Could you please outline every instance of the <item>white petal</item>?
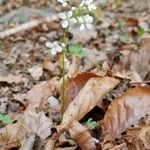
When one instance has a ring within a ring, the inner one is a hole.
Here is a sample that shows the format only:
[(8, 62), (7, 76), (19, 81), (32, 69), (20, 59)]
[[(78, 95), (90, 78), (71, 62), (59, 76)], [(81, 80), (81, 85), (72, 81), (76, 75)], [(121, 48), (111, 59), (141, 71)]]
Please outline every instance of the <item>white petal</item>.
[(67, 2), (65, 2), (61, 5), (64, 7), (68, 6), (67, 5)]
[(51, 49), (51, 53), (52, 55), (56, 55), (57, 51), (55, 49)]
[(93, 3), (93, 0), (87, 0), (86, 3), (86, 5), (91, 5), (89, 4)]
[(79, 17), (77, 18), (79, 23), (81, 23), (81, 24), (85, 22), (86, 21), (82, 18), (84, 17)]
[(64, 20), (68, 19), (67, 18), (66, 14), (64, 13), (59, 13), (59, 18), (63, 19)]
[(59, 45), (57, 41), (56, 40), (53, 44), (53, 47), (57, 47)]
[(46, 47), (51, 48), (53, 47), (53, 43), (49, 42), (46, 42)]
[(73, 13), (74, 12), (70, 11), (68, 12), (67, 13), (67, 17), (70, 18), (72, 17)]
[(76, 24), (77, 23), (77, 19), (75, 18), (71, 18), (70, 21), (71, 24)]
[(68, 20), (66, 20), (62, 22), (62, 26), (63, 28), (67, 28), (69, 25), (69, 24)]
[(86, 24), (86, 26), (88, 29), (92, 29), (93, 26), (90, 24)]
[(91, 4), (88, 6), (89, 11), (94, 10), (97, 8), (95, 5)]
[(76, 7), (72, 7), (71, 10), (76, 10)]
[(81, 24), (80, 29), (82, 32), (85, 28), (85, 25), (83, 24)]
[(62, 47), (60, 46), (57, 47), (57, 52), (62, 52)]
[(83, 18), (85, 19), (87, 23), (92, 23), (93, 21), (93, 17), (89, 15), (87, 15)]

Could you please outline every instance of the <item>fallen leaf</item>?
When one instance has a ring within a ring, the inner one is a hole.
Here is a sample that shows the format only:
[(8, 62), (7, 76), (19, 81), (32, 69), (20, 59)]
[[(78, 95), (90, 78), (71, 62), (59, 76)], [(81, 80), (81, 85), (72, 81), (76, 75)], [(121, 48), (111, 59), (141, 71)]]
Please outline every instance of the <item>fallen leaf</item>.
[(47, 102), (48, 97), (52, 95), (53, 95), (52, 92), (53, 90), (50, 84), (46, 82), (47, 83), (41, 84), (37, 84), (33, 86), (31, 90), (27, 92), (26, 98), (28, 103), (29, 104), (33, 105), (35, 107), (41, 107), (42, 109), (42, 104), (43, 106), (45, 102)]
[(45, 140), (47, 137), (51, 135), (51, 130), (52, 122), (51, 118), (47, 118), (43, 112), (36, 113), (33, 107), (28, 107), (24, 114), (22, 116), (19, 122), (18, 122), (14, 124), (10, 124), (0, 130), (0, 146), (4, 146), (2, 147), (7, 148), (17, 147), (19, 146), (27, 140), (31, 135), (35, 135), (39, 136), (41, 140)]
[(39, 80), (40, 78), (43, 74), (43, 70), (42, 66), (38, 65), (34, 66), (33, 67), (28, 69), (28, 70), (31, 75), (35, 80)]
[(68, 78), (66, 82), (66, 94), (65, 98), (66, 96), (65, 103), (65, 110), (69, 104), (75, 97), (83, 87), (89, 79), (93, 77), (97, 77), (97, 75), (93, 73), (87, 72), (83, 72), (85, 73), (78, 74), (76, 77), (72, 78)]
[[(144, 79), (147, 74), (150, 70), (150, 49), (149, 51), (150, 47), (150, 43), (147, 43), (148, 44), (144, 44), (138, 51), (131, 53), (130, 57), (131, 67), (130, 65), (131, 70), (135, 71), (139, 74), (142, 79)], [(150, 42), (150, 40), (148, 41)]]
[(137, 26), (138, 25), (138, 21), (137, 18), (129, 18), (125, 20), (126, 24), (129, 26)]
[(147, 114), (150, 113), (150, 88), (148, 87), (135, 87), (137, 88), (132, 88), (130, 89), (122, 95), (114, 100), (110, 105), (104, 117), (102, 128), (102, 131), (105, 136), (105, 140), (103, 141), (112, 140), (115, 138), (120, 138), (121, 133), (127, 128), (128, 128), (135, 124), (143, 117)]
[(60, 73), (61, 67), (60, 66), (60, 62), (59, 61), (53, 62), (52, 61), (49, 57), (48, 59), (45, 59), (43, 64), (43, 68), (51, 72), (51, 74), (55, 75), (59, 75)]
[(69, 127), (69, 131), (71, 138), (75, 140), (78, 145), (80, 146), (81, 150), (95, 150), (96, 148), (94, 140), (90, 133), (87, 129), (87, 128), (82, 125), (78, 122), (74, 120)]
[(150, 149), (150, 126), (144, 125), (146, 126), (135, 127), (137, 128), (132, 128), (127, 130), (127, 135), (126, 135), (127, 137), (125, 139), (128, 149), (133, 150), (145, 150)]
[(23, 77), (21, 76), (23, 75), (16, 75), (10, 74), (7, 76), (1, 76), (0, 74), (0, 82), (6, 82), (10, 84), (15, 83), (15, 84), (22, 83), (22, 82), (27, 83), (28, 79)]
[(31, 107), (32, 108), (27, 108), (30, 110), (25, 111), (24, 116), (23, 114), (22, 125), (26, 130), (27, 131), (28, 131), (30, 135), (34, 134), (38, 135), (41, 139), (42, 140), (46, 139), (47, 137), (51, 135), (51, 127), (53, 122), (52, 122), (51, 118), (47, 118), (44, 113), (45, 112), (41, 112), (37, 113), (33, 110), (35, 109)]
[(63, 119), (61, 125), (62, 128), (67, 125), (73, 120), (77, 120), (78, 121), (84, 117), (86, 113), (87, 113), (93, 109), (96, 105), (103, 97), (104, 96), (109, 92), (115, 87), (116, 87), (119, 82), (120, 82), (119, 79), (111, 77), (105, 76), (103, 77), (97, 77), (89, 79), (88, 81), (79, 92), (78, 94), (69, 105), (66, 110), (63, 116)]
[(17, 147), (21, 145), (21, 141), (26, 137), (26, 132), (27, 132), (26, 130), (22, 128), (22, 124), (20, 123), (16, 123), (14, 124), (10, 124), (0, 130), (0, 147), (4, 148), (8, 148)]

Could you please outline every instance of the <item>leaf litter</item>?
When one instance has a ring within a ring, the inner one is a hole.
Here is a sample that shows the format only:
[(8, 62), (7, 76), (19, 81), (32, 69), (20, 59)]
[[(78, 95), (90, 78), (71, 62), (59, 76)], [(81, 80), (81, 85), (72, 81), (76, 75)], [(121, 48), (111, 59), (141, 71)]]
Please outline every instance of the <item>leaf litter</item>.
[[(106, 149), (110, 150), (125, 149), (139, 149), (141, 150), (150, 149), (149, 132), (150, 134), (149, 103), (149, 82), (146, 83), (145, 80), (149, 81), (150, 66), (149, 49), (149, 21), (147, 13), (142, 7), (147, 8), (138, 1), (133, 10), (131, 3), (118, 4), (113, 2), (103, 3), (103, 6), (99, 9), (103, 10), (95, 25), (96, 29), (89, 32), (87, 37), (86, 32), (82, 34), (78, 31), (74, 29), (70, 29), (69, 34), (70, 41), (69, 45), (78, 41), (83, 47), (80, 47), (86, 52), (86, 57), (78, 58), (78, 56), (68, 56), (67, 60), (68, 66), (66, 70), (67, 83), (65, 97), (65, 111), (63, 119), (60, 124), (61, 78), (61, 67), (60, 56), (53, 57), (48, 56), (46, 48), (44, 46), (46, 41), (51, 40), (58, 40), (62, 33), (58, 22), (44, 23), (40, 24), (36, 27), (1, 40), (0, 45), (0, 116), (5, 116), (0, 118), (0, 149), (8, 149), (17, 148), (22, 150), (43, 149), (47, 150), (55, 148), (56, 149)], [(52, 10), (61, 11), (60, 5), (56, 5), (54, 1), (45, 3), (41, 0), (38, 4), (31, 0), (29, 1), (31, 8), (26, 7), (22, 7), (24, 1), (20, 0), (18, 2), (12, 1), (5, 3), (0, 3), (0, 14), (3, 14), (4, 24), (0, 24), (0, 30), (17, 26), (23, 21), (32, 20), (34, 15), (38, 18), (48, 13), (52, 14), (49, 10), (43, 11), (37, 8), (47, 4)], [(95, 129), (86, 128), (86, 121), (91, 117), (95, 122)], [(11, 22), (10, 18), (12, 9), (14, 9), (15, 14)], [(96, 115), (103, 116), (101, 120), (95, 119)], [(113, 71), (112, 75), (107, 74), (108, 70)], [(21, 12), (25, 18), (18, 17)], [(90, 116), (91, 111), (95, 113)], [(35, 12), (30, 15), (30, 11)], [(139, 10), (138, 5), (142, 6)], [(27, 14), (25, 10), (29, 10)], [(94, 111), (98, 107), (98, 111)]]

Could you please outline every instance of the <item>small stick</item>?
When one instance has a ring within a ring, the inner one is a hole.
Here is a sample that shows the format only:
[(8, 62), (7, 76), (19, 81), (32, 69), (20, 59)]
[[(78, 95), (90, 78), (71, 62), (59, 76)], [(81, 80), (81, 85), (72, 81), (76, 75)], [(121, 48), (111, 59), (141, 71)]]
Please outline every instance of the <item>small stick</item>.
[(143, 81), (139, 82), (131, 82), (131, 84), (149, 84), (150, 82), (150, 81)]
[(5, 31), (0, 32), (0, 39), (3, 39), (11, 35), (13, 35), (22, 31), (30, 29), (35, 27), (44, 22), (51, 22), (55, 20), (57, 20), (58, 17), (55, 15), (51, 17), (46, 17), (46, 19), (38, 20), (40, 19), (36, 20), (33, 20), (26, 23), (24, 23), (16, 27), (10, 29), (6, 29)]

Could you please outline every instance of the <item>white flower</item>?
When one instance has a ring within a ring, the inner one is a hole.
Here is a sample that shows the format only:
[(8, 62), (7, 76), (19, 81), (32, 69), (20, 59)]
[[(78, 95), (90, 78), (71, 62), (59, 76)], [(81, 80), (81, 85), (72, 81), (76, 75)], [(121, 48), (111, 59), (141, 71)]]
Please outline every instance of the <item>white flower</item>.
[(85, 29), (85, 28), (89, 29), (93, 29), (92, 28), (93, 17), (89, 15), (84, 15), (86, 16), (78, 17), (78, 22), (81, 24), (80, 29), (81, 31)]
[(46, 42), (46, 47), (50, 48), (51, 50), (51, 54), (54, 55), (58, 52), (62, 52), (62, 48), (58, 43), (56, 40), (54, 43), (48, 42)]
[(70, 1), (68, 0), (56, 0), (61, 3), (63, 7), (66, 7), (67, 5), (67, 1)]
[(62, 26), (63, 28), (67, 28), (69, 25), (69, 23), (73, 24), (77, 23), (77, 22), (76, 18), (73, 18), (73, 12), (71, 11), (69, 11), (65, 13), (60, 13), (59, 16), (63, 21), (62, 22)]
[(80, 7), (83, 7), (85, 5), (88, 7), (89, 11), (93, 10), (97, 8), (93, 3), (93, 0), (82, 0), (81, 5), (80, 3)]

